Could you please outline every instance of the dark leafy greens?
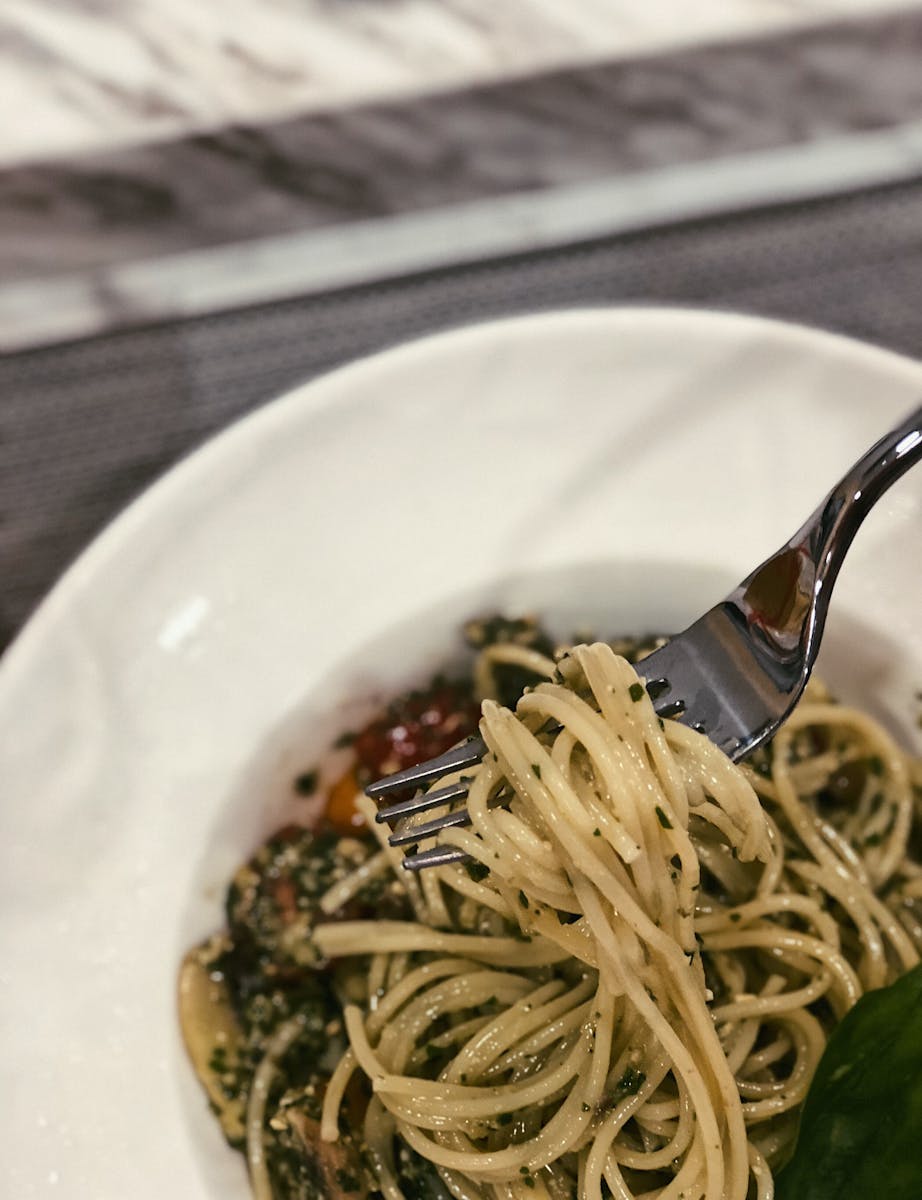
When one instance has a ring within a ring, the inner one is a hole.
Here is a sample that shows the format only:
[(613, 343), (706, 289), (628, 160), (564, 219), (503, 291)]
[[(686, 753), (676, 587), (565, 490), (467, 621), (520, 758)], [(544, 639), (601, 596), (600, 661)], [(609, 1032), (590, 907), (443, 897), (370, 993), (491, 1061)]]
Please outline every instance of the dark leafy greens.
[(817, 1070), (804, 1107), (795, 1155), (777, 1179), (776, 1200), (920, 1200), (922, 1196), (922, 966), (918, 966), (892, 985), (864, 996), (833, 1033)]

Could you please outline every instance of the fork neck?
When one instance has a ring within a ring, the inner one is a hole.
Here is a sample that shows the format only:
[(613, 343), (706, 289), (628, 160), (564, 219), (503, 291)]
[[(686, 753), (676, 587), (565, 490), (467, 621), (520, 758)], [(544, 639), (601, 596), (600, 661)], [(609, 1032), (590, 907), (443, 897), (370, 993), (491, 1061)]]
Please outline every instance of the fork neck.
[(756, 627), (778, 652), (790, 656), (805, 655), (805, 670), (809, 673), (826, 619), (831, 592), (846, 553), (864, 519), (883, 494), (922, 457), (922, 407), (918, 408), (875, 444), (850, 469), (788, 543), (753, 572), (727, 600), (739, 609), (750, 628)]

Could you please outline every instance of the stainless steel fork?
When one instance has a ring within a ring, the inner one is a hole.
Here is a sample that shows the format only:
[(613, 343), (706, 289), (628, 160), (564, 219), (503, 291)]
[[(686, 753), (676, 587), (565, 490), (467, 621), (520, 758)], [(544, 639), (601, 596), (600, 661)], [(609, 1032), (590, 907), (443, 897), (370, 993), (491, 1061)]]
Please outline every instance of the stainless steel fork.
[[(867, 451), (832, 490), (806, 522), (778, 552), (760, 565), (724, 600), (636, 666), (660, 717), (677, 719), (703, 732), (734, 761), (744, 758), (775, 733), (793, 709), (808, 680), (819, 649), (832, 589), (848, 549), (865, 516), (888, 488), (922, 457), (922, 406)], [(416, 844), (449, 828), (469, 823), (468, 813), (457, 804), (468, 794), (464, 776), (457, 782), (381, 809), (376, 820), (389, 823), (439, 807), (452, 806), (449, 811), (430, 821), (399, 829), (388, 839), (392, 845)], [(438, 757), (369, 785), (367, 795), (376, 800), (411, 787), (417, 788), (479, 763), (487, 747), (478, 736)], [(466, 858), (457, 847), (442, 844), (405, 857), (404, 866), (413, 871)]]

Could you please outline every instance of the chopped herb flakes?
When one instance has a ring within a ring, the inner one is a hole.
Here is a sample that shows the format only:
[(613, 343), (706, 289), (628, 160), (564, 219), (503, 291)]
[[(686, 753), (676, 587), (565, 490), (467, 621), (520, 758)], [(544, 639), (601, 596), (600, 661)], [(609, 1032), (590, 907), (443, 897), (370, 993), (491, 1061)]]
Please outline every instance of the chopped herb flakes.
[(318, 773), (315, 769), (300, 774), (295, 778), (293, 786), (297, 794), (305, 797), (313, 795), (316, 791), (318, 782)]
[(636, 682), (629, 687), (629, 695), (632, 701), (636, 703), (642, 699), (644, 695), (644, 689), (642, 683)]
[(661, 806), (657, 805), (655, 808), (655, 812), (658, 820), (663, 829), (669, 830), (673, 828), (671, 821)]
[(357, 1192), (360, 1188), (360, 1182), (357, 1176), (344, 1169), (338, 1169), (335, 1176), (337, 1185), (345, 1192)]
[(617, 1085), (617, 1091), (623, 1096), (636, 1094), (646, 1081), (646, 1077), (645, 1073), (629, 1066), (625, 1071)]

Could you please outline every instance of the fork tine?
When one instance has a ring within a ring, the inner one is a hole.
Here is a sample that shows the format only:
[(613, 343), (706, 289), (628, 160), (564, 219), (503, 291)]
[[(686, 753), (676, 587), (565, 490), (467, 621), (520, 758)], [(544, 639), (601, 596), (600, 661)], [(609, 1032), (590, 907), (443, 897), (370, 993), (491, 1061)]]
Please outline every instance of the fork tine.
[(413, 826), (409, 826), (391, 835), (388, 840), (390, 846), (397, 846), (415, 843), (435, 835), (443, 829), (468, 825), (472, 819), (466, 809), (461, 809), (443, 815), (430, 821)]
[(467, 860), (470, 856), (458, 847), (447, 845), (440, 845), (413, 855), (408, 855), (404, 857), (402, 864), (405, 870), (418, 871), (429, 868)]
[(375, 818), (377, 823), (391, 823), (398, 818), (423, 812), (453, 800), (466, 797), (468, 790), (467, 782), (460, 781), (444, 788), (415, 796), (409, 799), (378, 810)]
[(481, 737), (477, 736), (438, 757), (384, 778), (366, 787), (366, 793), (372, 800), (411, 786), (419, 786), (433, 781), (453, 771), (473, 766), (480, 762), (486, 750), (486, 745)]

